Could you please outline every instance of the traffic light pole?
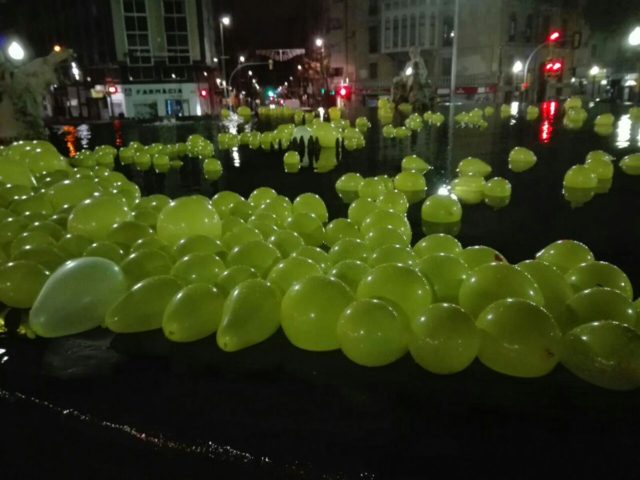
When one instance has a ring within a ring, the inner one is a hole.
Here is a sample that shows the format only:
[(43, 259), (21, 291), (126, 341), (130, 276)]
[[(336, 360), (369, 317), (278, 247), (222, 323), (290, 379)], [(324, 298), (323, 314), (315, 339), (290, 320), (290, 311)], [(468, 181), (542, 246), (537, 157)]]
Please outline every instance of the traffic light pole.
[(525, 104), (529, 98), (530, 82), (528, 82), (528, 71), (529, 65), (534, 56), (537, 52), (549, 43), (546, 41), (536, 47), (530, 54), (527, 59), (525, 63), (524, 70), (524, 76), (523, 78), (526, 85), (526, 91), (524, 97)]

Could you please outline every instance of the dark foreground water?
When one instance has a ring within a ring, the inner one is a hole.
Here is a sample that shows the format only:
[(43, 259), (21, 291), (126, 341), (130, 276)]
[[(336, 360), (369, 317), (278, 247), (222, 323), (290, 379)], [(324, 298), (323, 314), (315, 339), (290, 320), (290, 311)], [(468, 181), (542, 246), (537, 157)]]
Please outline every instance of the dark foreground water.
[[(0, 467), (8, 478), (56, 477), (81, 478), (201, 478), (205, 473), (222, 478), (429, 478), (435, 475), (523, 478), (569, 471), (599, 478), (615, 472), (625, 478), (637, 478), (640, 392), (613, 393), (584, 383), (559, 366), (543, 379), (517, 379), (496, 374), (476, 362), (464, 372), (450, 377), (437, 377), (416, 366), (409, 356), (385, 368), (359, 368), (337, 352), (319, 354), (295, 349), (280, 332), (264, 343), (234, 354), (220, 353), (213, 337), (188, 345), (170, 344), (157, 333), (113, 337), (101, 331), (75, 338), (34, 342), (0, 337)], [(605, 149), (617, 157), (638, 149), (638, 128), (622, 116), (612, 137), (599, 137), (592, 132), (589, 121), (581, 131), (565, 131), (559, 121), (500, 121), (496, 116), (486, 130), (455, 129), (454, 161), (473, 154), (493, 165), (493, 175), (506, 176), (514, 186), (511, 205), (497, 212), (483, 205), (465, 206), (459, 239), (465, 246), (483, 244), (496, 248), (512, 263), (533, 257), (538, 250), (556, 239), (571, 238), (585, 242), (599, 259), (612, 262), (627, 271), (636, 291), (640, 291), (640, 178), (626, 176), (616, 167), (612, 189), (575, 210), (561, 196), (563, 173), (593, 149)], [(308, 190), (324, 197), (332, 218), (347, 214), (334, 189), (335, 181), (348, 170), (365, 174), (397, 174), (402, 156), (416, 152), (435, 166), (426, 179), (433, 194), (456, 167), (448, 163), (447, 128), (426, 129), (406, 142), (384, 140), (375, 125), (367, 135), (367, 149), (345, 153), (334, 170), (319, 175), (310, 166), (291, 176), (282, 171), (282, 152), (258, 153), (243, 149), (220, 154), (226, 170), (218, 183), (205, 184), (196, 162), (187, 162), (181, 171), (163, 175), (128, 171), (146, 193), (165, 192), (173, 196), (189, 193), (211, 194), (228, 188), (244, 195), (265, 184), (292, 198)], [(214, 139), (218, 129), (208, 122), (165, 127), (124, 124), (115, 130), (111, 124), (92, 127), (90, 145), (140, 139), (143, 143), (184, 141), (194, 131)], [(538, 163), (532, 170), (516, 175), (507, 169), (507, 152), (516, 145), (530, 147), (538, 156)], [(418, 204), (411, 207), (409, 214), (416, 239), (421, 236)], [(67, 148), (63, 136), (59, 136), (60, 148)]]

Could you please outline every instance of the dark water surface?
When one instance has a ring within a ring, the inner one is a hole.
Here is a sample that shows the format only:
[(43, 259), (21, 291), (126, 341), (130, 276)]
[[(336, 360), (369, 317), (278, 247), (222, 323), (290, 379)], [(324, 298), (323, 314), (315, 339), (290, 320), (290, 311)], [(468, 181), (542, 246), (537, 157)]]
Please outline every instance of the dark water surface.
[[(637, 458), (638, 446), (640, 392), (613, 393), (584, 383), (559, 365), (549, 376), (537, 379), (517, 379), (494, 373), (477, 362), (460, 374), (447, 377), (433, 376), (416, 365), (408, 355), (392, 365), (372, 370), (356, 366), (338, 352), (316, 354), (295, 349), (280, 332), (262, 344), (231, 354), (220, 352), (213, 337), (189, 345), (170, 344), (158, 332), (113, 337), (101, 331), (74, 338), (30, 341), (0, 336), (0, 466), (9, 478), (33, 478), (37, 473), (64, 474), (69, 478), (200, 478), (204, 472), (226, 478), (427, 478), (444, 469), (454, 476), (533, 477), (546, 461), (559, 460), (567, 469), (586, 470), (594, 477), (617, 471), (636, 479), (638, 470), (621, 470)], [(565, 237), (585, 242), (598, 258), (619, 265), (629, 276), (637, 293), (640, 289), (640, 178), (625, 175), (617, 166), (612, 189), (575, 210), (562, 197), (562, 177), (569, 167), (582, 161), (589, 150), (604, 149), (619, 158), (638, 149), (639, 129), (622, 116), (612, 137), (600, 137), (592, 132), (589, 121), (581, 131), (565, 131), (559, 121), (500, 121), (496, 116), (486, 130), (455, 129), (454, 161), (472, 155), (491, 163), (494, 175), (507, 177), (514, 187), (511, 205), (496, 212), (485, 205), (465, 206), (459, 238), (464, 246), (483, 244), (496, 248), (514, 263), (534, 256), (546, 244)], [(214, 194), (227, 188), (246, 196), (256, 187), (267, 185), (292, 199), (302, 192), (316, 192), (326, 201), (332, 219), (348, 211), (335, 192), (334, 183), (346, 171), (396, 175), (403, 155), (416, 152), (435, 167), (426, 177), (432, 194), (455, 168), (447, 163), (446, 128), (424, 130), (407, 142), (383, 140), (375, 124), (367, 135), (367, 149), (345, 153), (334, 170), (320, 175), (308, 166), (292, 176), (282, 172), (282, 152), (257, 153), (241, 147), (236, 155), (226, 151), (219, 156), (226, 168), (221, 179), (213, 186), (203, 181), (197, 162), (188, 160), (182, 170), (165, 175), (127, 171), (146, 193), (165, 192), (174, 197), (190, 193)], [(117, 133), (111, 124), (92, 126), (89, 145), (139, 140), (144, 143), (184, 141), (194, 131), (214, 139), (218, 129), (208, 122), (163, 127), (123, 124)], [(507, 153), (517, 144), (535, 150), (539, 163), (528, 172), (515, 174), (507, 168)], [(419, 203), (408, 211), (416, 239), (421, 237)], [(514, 458), (522, 463), (518, 470), (502, 470)], [(55, 137), (61, 148), (66, 148), (63, 134)]]

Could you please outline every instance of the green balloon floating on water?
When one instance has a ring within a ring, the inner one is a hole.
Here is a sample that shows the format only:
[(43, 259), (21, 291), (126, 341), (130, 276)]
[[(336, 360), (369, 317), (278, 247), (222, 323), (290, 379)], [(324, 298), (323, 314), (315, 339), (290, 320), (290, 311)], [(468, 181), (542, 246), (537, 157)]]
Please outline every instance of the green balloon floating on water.
[(192, 235), (201, 234), (217, 239), (221, 237), (221, 222), (217, 213), (207, 198), (200, 196), (192, 196), (188, 197), (183, 197), (173, 201), (160, 212), (157, 224), (157, 234), (159, 238), (171, 246), (176, 245), (179, 241)]
[(67, 228), (70, 233), (80, 234), (85, 236), (94, 240), (104, 240), (113, 227), (118, 224), (132, 219), (132, 213), (123, 199), (114, 195), (104, 195), (102, 196), (93, 197), (83, 201), (74, 208), (69, 216)]
[(224, 304), (222, 319), (218, 329), (216, 338), (218, 346), (226, 352), (234, 352), (261, 342), (273, 335), (280, 326), (280, 306), (281, 298), (276, 289), (264, 280), (258, 279), (251, 279), (243, 282), (233, 289)]
[(0, 301), (7, 306), (17, 308), (31, 308), (47, 279), (49, 275), (45, 268), (35, 262), (25, 261), (17, 261), (4, 264), (0, 269)]
[(104, 324), (106, 313), (127, 291), (127, 284), (124, 274), (116, 264), (108, 260), (100, 258), (87, 257), (69, 261), (48, 278), (35, 301), (29, 317), (29, 326), (38, 335), (44, 337), (57, 337), (75, 334), (90, 330)]
[(214, 333), (220, 324), (225, 298), (223, 294), (211, 285), (196, 283), (186, 287), (178, 292), (167, 305), (162, 320), (162, 328), (165, 335), (168, 339), (177, 342), (190, 342), (202, 339)]

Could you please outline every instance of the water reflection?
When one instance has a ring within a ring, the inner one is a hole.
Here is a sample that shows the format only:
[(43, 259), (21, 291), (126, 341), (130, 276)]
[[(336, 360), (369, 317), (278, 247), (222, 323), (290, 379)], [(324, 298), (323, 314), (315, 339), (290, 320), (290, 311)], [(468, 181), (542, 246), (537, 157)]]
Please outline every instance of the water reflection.
[(629, 115), (627, 114), (621, 116), (618, 122), (616, 133), (616, 141), (615, 146), (621, 149), (626, 148), (630, 145), (632, 122)]
[(117, 148), (122, 147), (124, 143), (123, 141), (122, 130), (122, 121), (118, 119), (117, 119), (113, 121), (114, 139), (114, 143)]
[(232, 161), (234, 167), (239, 168), (241, 165), (240, 157), (239, 152), (239, 148), (237, 147), (233, 147), (231, 151)]
[(76, 128), (70, 125), (66, 125), (61, 128), (60, 133), (64, 134), (64, 139), (66, 147), (68, 152), (68, 156), (72, 158), (76, 156), (77, 152), (75, 147), (76, 137)]
[(92, 135), (90, 126), (87, 124), (82, 124), (77, 127), (77, 136), (80, 142), (80, 146), (84, 149), (90, 149), (90, 140)]
[(557, 110), (558, 106), (558, 102), (554, 100), (555, 101), (546, 101), (542, 103), (541, 107), (542, 117), (542, 121), (540, 125), (538, 138), (540, 143), (545, 144), (549, 143), (551, 139), (553, 131), (553, 124)]

